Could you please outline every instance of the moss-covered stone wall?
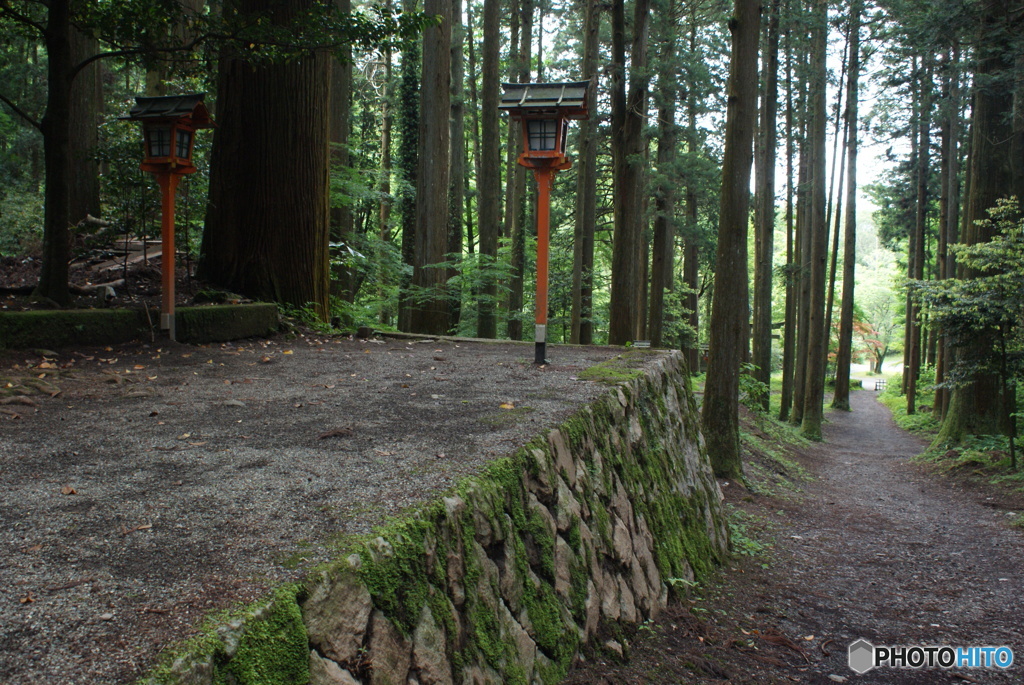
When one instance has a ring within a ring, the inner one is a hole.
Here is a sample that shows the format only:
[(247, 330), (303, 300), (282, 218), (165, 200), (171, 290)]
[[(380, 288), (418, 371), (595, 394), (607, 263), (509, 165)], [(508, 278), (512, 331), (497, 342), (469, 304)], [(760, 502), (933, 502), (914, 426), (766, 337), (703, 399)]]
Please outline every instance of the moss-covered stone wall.
[(262, 605), (218, 627), (148, 679), (148, 683), (281, 683), (401, 685), (463, 683), (557, 683), (566, 673), (581, 644), (593, 640), (603, 622), (637, 623), (653, 617), (665, 606), (675, 579), (692, 580), (709, 572), (726, 553), (728, 543), (720, 493), (703, 448), (694, 398), (688, 388), (681, 354), (664, 355), (642, 375), (614, 386), (606, 396), (445, 496), (355, 545), (348, 556), (308, 579), (303, 587), (280, 591)]

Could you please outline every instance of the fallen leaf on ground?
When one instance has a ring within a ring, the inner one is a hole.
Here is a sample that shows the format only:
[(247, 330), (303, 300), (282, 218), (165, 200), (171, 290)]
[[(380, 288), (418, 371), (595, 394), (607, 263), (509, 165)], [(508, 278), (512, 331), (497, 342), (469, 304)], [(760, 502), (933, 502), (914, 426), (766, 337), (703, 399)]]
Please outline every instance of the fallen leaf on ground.
[(290, 350), (284, 350), (282, 353), (282, 354), (287, 355), (292, 355), (294, 351)]
[(66, 495), (74, 495), (78, 493), (73, 487), (69, 486), (63, 486), (61, 489), (61, 494)]
[(126, 536), (134, 532), (144, 530), (148, 530), (153, 528), (153, 525), (151, 523), (147, 523), (136, 526), (132, 528), (124, 528), (122, 531), (122, 536)]
[(20, 599), (20, 603), (23, 604), (32, 603), (36, 601), (31, 591), (29, 591), (26, 596)]
[(516, 408), (514, 404), (510, 402), (505, 402), (500, 405), (501, 410), (502, 409), (506, 409), (507, 410)]

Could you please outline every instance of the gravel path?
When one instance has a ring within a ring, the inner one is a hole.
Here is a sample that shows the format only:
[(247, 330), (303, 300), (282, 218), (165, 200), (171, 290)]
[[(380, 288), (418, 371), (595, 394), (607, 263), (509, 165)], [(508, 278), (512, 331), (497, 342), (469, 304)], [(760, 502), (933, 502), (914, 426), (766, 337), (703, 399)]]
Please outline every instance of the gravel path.
[[(761, 559), (745, 558), (726, 571), (723, 586), (698, 590), (693, 612), (680, 608), (666, 613), (655, 630), (656, 638), (637, 642), (630, 666), (610, 666), (592, 662), (569, 678), (571, 683), (673, 682), (934, 683), (955, 682), (1024, 683), (1024, 535), (1006, 525), (1022, 504), (936, 477), (907, 461), (927, 447), (922, 441), (898, 429), (871, 391), (853, 393), (853, 411), (828, 413), (824, 442), (807, 449), (798, 459), (815, 477), (798, 500), (752, 497), (734, 485), (724, 488), (729, 500), (769, 522), (777, 543), (769, 569), (759, 567)], [(972, 669), (915, 671), (884, 668), (859, 676), (848, 668), (847, 646), (860, 637), (876, 645), (1011, 646), (1017, 661), (1008, 672)]]
[(59, 354), (0, 353), (0, 388), (34, 392), (22, 399), (0, 398), (0, 684), (99, 684), (132, 682), (151, 665), (159, 648), (188, 634), (208, 611), (261, 596), (269, 586), (301, 576), (306, 568), (329, 557), (341, 536), (366, 532), (382, 519), (445, 489), (494, 458), (504, 455), (606, 391), (608, 386), (576, 378), (583, 369), (622, 353), (620, 348), (551, 347), (552, 366), (534, 366), (532, 345), (388, 339), (368, 341), (306, 337), (203, 347), (168, 344), (63, 351)]

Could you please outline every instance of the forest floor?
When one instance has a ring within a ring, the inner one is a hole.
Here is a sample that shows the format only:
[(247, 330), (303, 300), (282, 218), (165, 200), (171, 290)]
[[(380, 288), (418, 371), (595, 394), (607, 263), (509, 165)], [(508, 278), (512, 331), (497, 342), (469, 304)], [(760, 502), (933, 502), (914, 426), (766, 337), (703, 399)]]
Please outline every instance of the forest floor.
[(594, 364), (628, 354), (634, 366), (660, 357), (660, 351), (624, 353), (621, 348), (551, 346), (548, 366), (533, 365), (533, 344), (390, 338), (363, 340), (308, 334), (209, 346), (137, 343), (100, 348), (0, 352), (0, 681), (3, 685), (132, 683), (151, 667), (162, 647), (193, 634), (197, 623), (211, 612), (263, 596), (268, 589), (303, 576), (311, 566), (343, 553), (349, 535), (366, 533), (383, 520), (444, 491), (491, 460), (504, 456), (608, 391), (608, 385), (580, 377)]
[[(689, 599), (673, 607), (630, 637), (625, 663), (610, 648), (590, 653), (565, 682), (572, 685), (616, 683), (1024, 683), (1024, 534), (1011, 523), (1020, 520), (1024, 497), (979, 484), (965, 475), (940, 476), (911, 458), (926, 449), (924, 441), (899, 429), (871, 391), (857, 391), (852, 396), (853, 412), (828, 412), (823, 441), (789, 453), (795, 462), (787, 466), (761, 454), (746, 455), (758, 474), (750, 479), (751, 490), (732, 482), (723, 487), (734, 526), (734, 543), (740, 551), (715, 580), (694, 588)], [(861, 637), (876, 645), (1011, 646), (1017, 660), (1008, 671), (963, 668), (950, 670), (880, 668), (859, 676), (848, 667), (848, 645)]]

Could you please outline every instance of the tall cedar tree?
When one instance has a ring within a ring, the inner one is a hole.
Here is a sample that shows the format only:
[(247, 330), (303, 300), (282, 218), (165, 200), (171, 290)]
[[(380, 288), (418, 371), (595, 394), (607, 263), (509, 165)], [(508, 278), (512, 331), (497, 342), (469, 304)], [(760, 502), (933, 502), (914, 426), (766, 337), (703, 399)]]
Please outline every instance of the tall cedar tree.
[(482, 86), (481, 119), (481, 165), (479, 182), (479, 219), (478, 232), (480, 241), (479, 264), (482, 271), (480, 300), (478, 305), (477, 338), (497, 338), (497, 320), (496, 313), (497, 287), (494, 269), (496, 265), (500, 220), (501, 171), (500, 167), (499, 96), (500, 0), (485, 0), (483, 10)]
[(732, 51), (728, 89), (728, 102), (715, 278), (710, 330), (709, 360), (702, 411), (702, 424), (712, 465), (717, 476), (735, 478), (742, 474), (739, 437), (738, 401), (740, 364), (747, 342), (747, 237), (750, 197), (750, 178), (757, 113), (757, 67), (760, 26), (760, 0), (736, 0), (730, 27), (732, 34)]
[(858, 130), (858, 105), (859, 91), (861, 14), (863, 10), (863, 0), (852, 0), (849, 17), (849, 46), (850, 56), (847, 86), (847, 104), (846, 115), (849, 131), (847, 143), (847, 202), (843, 262), (843, 285), (840, 312), (839, 345), (837, 354), (835, 391), (832, 406), (838, 409), (849, 410), (850, 370), (852, 359), (852, 336), (853, 332), (856, 244), (856, 225)]
[(826, 53), (828, 24), (827, 19), (827, 0), (816, 0), (813, 16), (811, 65), (812, 75), (810, 101), (811, 116), (808, 141), (812, 148), (812, 181), (808, 223), (810, 274), (809, 280), (807, 345), (805, 361), (805, 386), (800, 432), (809, 439), (820, 439), (823, 416), (824, 377), (825, 369), (825, 289), (827, 250), (826, 199), (825, 194), (826, 100), (825, 96), (827, 77)]
[(785, 119), (786, 141), (786, 204), (785, 227), (786, 233), (785, 298), (785, 312), (783, 332), (783, 361), (779, 421), (787, 421), (792, 407), (796, 348), (797, 282), (795, 270), (796, 258), (796, 249), (794, 232), (795, 212), (794, 199), (795, 120), (793, 70), (793, 50), (792, 29), (787, 27), (785, 34), (786, 74), (786, 108)]
[[(521, 123), (510, 120), (508, 132), (508, 160), (504, 216), (504, 235), (511, 241), (511, 251), (507, 325), (508, 338), (521, 341), (523, 335), (523, 311), (525, 279), (525, 255), (526, 237), (532, 214), (527, 199), (527, 169), (517, 164), (518, 154), (522, 148)], [(510, 44), (509, 72), (512, 82), (527, 83), (531, 81), (532, 44), (535, 7), (533, 0), (523, 0), (512, 3), (512, 28)]]
[[(297, 307), (312, 305), (320, 318), (328, 315), (329, 165), (329, 54), (322, 50), (282, 64), (254, 64), (243, 51), (225, 51), (220, 62), (218, 97), (218, 125), (212, 145), (209, 203), (202, 247), (201, 276), (217, 285), (253, 298), (287, 303)], [(286, 3), (270, 3), (266, 0), (237, 0), (225, 7), (241, 16), (272, 9), (275, 22), (287, 22), (293, 15), (311, 6), (313, 0), (292, 0)]]
[[(960, 155), (961, 117), (960, 61), (958, 41), (954, 40), (948, 51), (943, 77), (943, 97), (944, 105), (941, 116), (940, 135), (942, 142), (940, 217), (939, 236), (937, 248), (938, 278), (942, 280), (954, 277), (954, 257), (948, 246), (958, 241), (958, 224), (960, 204)], [(948, 410), (950, 392), (943, 385), (951, 359), (951, 353), (944, 336), (940, 336), (937, 349), (935, 379), (936, 390), (932, 415), (944, 420)]]
[[(993, 0), (982, 7), (976, 26), (974, 87), (972, 111), (972, 132), (968, 162), (969, 185), (964, 208), (965, 243), (970, 245), (990, 241), (992, 225), (981, 222), (999, 198), (1024, 191), (1024, 170), (1020, 161), (1024, 156), (1021, 144), (1024, 131), (1014, 129), (1014, 112), (1015, 87), (1020, 95), (1021, 84), (1015, 82), (1017, 62), (1022, 58), (1018, 40), (1024, 7), (1019, 0)], [(948, 410), (935, 444), (956, 443), (971, 434), (997, 434), (1004, 427), (1005, 415), (1000, 404), (999, 381), (994, 374), (975, 379), (968, 385), (953, 389)], [(980, 336), (973, 344), (979, 346), (994, 345), (991, 336)], [(971, 270), (965, 270), (964, 277), (973, 277)]]
[[(932, 108), (932, 83), (930, 59), (926, 58), (922, 71), (919, 97), (917, 158), (915, 167), (916, 205), (912, 244), (913, 252), (910, 261), (912, 268), (911, 279), (922, 280), (925, 274), (925, 247), (929, 205), (928, 184), (930, 173), (931, 124)], [(907, 319), (910, 330), (910, 340), (905, 369), (907, 404), (905, 412), (909, 415), (916, 413), (916, 402), (917, 386), (923, 360), (922, 349), (922, 310), (915, 297), (908, 299), (909, 311)]]
[(444, 261), (447, 247), (450, 126), (450, 53), (452, 22), (451, 4), (448, 0), (425, 0), (423, 9), (427, 15), (440, 17), (441, 22), (424, 32), (420, 107), (418, 176), (416, 200), (415, 254), (413, 277), (413, 288), (418, 300), (413, 310), (410, 325), (410, 332), (434, 335), (445, 335), (449, 329), (449, 309), (445, 267), (439, 265)]
[[(757, 207), (755, 222), (755, 260), (752, 362), (755, 368), (754, 377), (767, 388), (770, 382), (771, 364), (772, 292), (775, 212), (775, 168), (776, 164), (779, 49), (779, 22), (780, 0), (772, 0), (768, 21), (762, 80), (764, 91), (762, 97), (759, 156), (756, 179)], [(762, 410), (768, 412), (770, 397), (766, 391), (760, 399)]]
[(655, 33), (658, 44), (658, 89), (656, 95), (658, 110), (657, 186), (653, 188), (655, 203), (647, 334), (653, 347), (664, 347), (663, 331), (665, 324), (665, 292), (673, 290), (675, 229), (677, 134), (676, 114), (679, 91), (677, 80), (675, 57), (678, 51), (678, 27), (674, 20), (677, 13), (675, 0), (668, 0), (664, 7), (665, 20), (657, 24)]
[[(458, 275), (458, 264), (462, 259), (464, 235), (463, 226), (463, 205), (465, 197), (466, 169), (464, 84), (465, 74), (465, 29), (462, 23), (462, 0), (451, 0), (451, 13), (454, 18), (452, 26), (451, 67), (450, 163), (447, 253), (449, 265), (446, 276), (449, 282)], [(461, 316), (461, 299), (459, 289), (453, 286), (449, 295), (450, 317), (449, 325), (453, 331), (457, 330)]]
[[(577, 164), (577, 205), (574, 234), (574, 249), (571, 327), (571, 342), (577, 344), (591, 344), (593, 340), (593, 287), (594, 247), (596, 226), (597, 176), (596, 168), (598, 143), (597, 124), (597, 107), (592, 106), (587, 118), (579, 123), (579, 149)], [(588, 102), (597, 103), (597, 68), (600, 20), (602, 6), (598, 0), (583, 0), (585, 4), (584, 48), (582, 60), (582, 77), (590, 81)]]
[(612, 7), (613, 61), (612, 78), (612, 144), (614, 164), (614, 232), (613, 236), (609, 344), (621, 345), (634, 339), (642, 328), (643, 322), (638, 296), (644, 286), (642, 279), (644, 194), (643, 190), (646, 143), (643, 134), (649, 77), (647, 73), (647, 53), (650, 7), (650, 0), (636, 0), (632, 27), (634, 32), (630, 53), (629, 91), (626, 90), (625, 45), (626, 29), (624, 0), (613, 0)]
[[(415, 189), (417, 185), (419, 147), (420, 76), (421, 54), (421, 40), (410, 40), (405, 43), (401, 54), (400, 73), (400, 87), (398, 95), (398, 122), (400, 134), (396, 164), (398, 173), (406, 183), (406, 187), (398, 198), (397, 207), (401, 214), (401, 249), (402, 261), (405, 266), (399, 286), (398, 313), (398, 329), (404, 331), (412, 331), (412, 314), (415, 305), (411, 291), (412, 273), (416, 250), (416, 206)], [(418, 0), (402, 0), (402, 12), (415, 12), (418, 6)]]

